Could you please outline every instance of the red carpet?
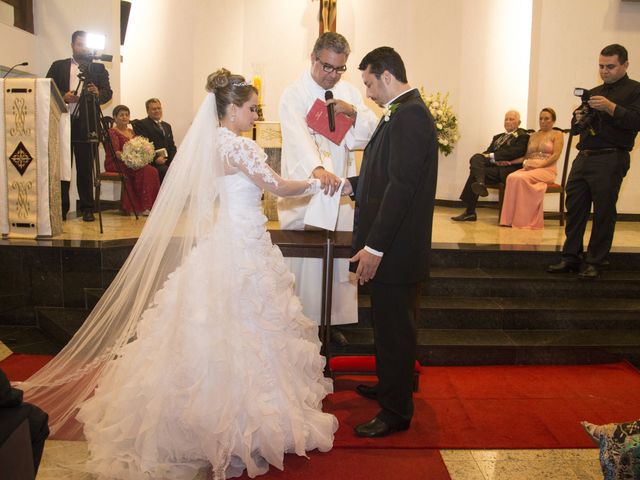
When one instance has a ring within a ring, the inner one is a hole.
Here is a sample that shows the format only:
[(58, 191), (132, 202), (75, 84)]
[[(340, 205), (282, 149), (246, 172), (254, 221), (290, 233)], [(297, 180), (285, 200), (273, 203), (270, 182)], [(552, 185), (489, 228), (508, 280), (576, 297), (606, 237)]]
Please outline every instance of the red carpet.
[[(451, 480), (445, 465), (438, 450), (399, 449), (345, 449), (335, 449), (326, 453), (311, 452), (308, 459), (294, 455), (286, 455), (284, 462), (284, 471), (280, 471), (272, 467), (266, 475), (257, 477), (261, 479), (296, 480), (321, 480), (334, 479), (357, 480), (387, 480), (391, 479), (416, 480)], [(246, 480), (250, 478), (244, 474), (239, 480)]]
[(33, 355), (16, 353), (12, 353), (9, 357), (0, 362), (0, 367), (11, 381), (24, 381), (40, 369), (54, 357), (50, 355)]
[[(351, 432), (354, 425), (368, 420), (379, 411), (376, 403), (358, 396), (352, 389), (362, 381), (346, 377), (336, 379), (335, 392), (324, 402), (325, 410), (338, 416), (340, 427), (336, 435), (335, 447), (445, 449), (593, 448), (593, 443), (584, 432), (579, 422), (583, 420), (598, 424), (640, 419), (640, 373), (627, 363), (577, 366), (506, 366), (484, 367), (423, 367), (421, 371), (420, 390), (415, 396), (415, 413), (411, 429), (382, 439), (359, 439)], [(372, 377), (360, 377), (360, 380), (372, 381)]]
[[(415, 396), (416, 409), (411, 429), (382, 439), (361, 439), (353, 436), (352, 427), (369, 419), (379, 411), (376, 403), (358, 396), (353, 390), (358, 383), (372, 381), (374, 377), (339, 377), (335, 385), (335, 393), (325, 400), (323, 408), (337, 416), (340, 424), (335, 443), (337, 449), (369, 448), (382, 449), (418, 449), (432, 461), (435, 455), (425, 451), (436, 449), (592, 448), (593, 444), (578, 423), (583, 420), (598, 424), (633, 420), (640, 417), (640, 373), (628, 363), (574, 366), (422, 367), (420, 378), (420, 390)], [(0, 364), (11, 380), (24, 380), (48, 362), (51, 356), (13, 354)], [(340, 453), (335, 450), (327, 454), (313, 454), (319, 463)], [(290, 455), (288, 461), (304, 470), (305, 461)], [(401, 463), (404, 455), (413, 455), (409, 452), (394, 452), (392, 456)]]

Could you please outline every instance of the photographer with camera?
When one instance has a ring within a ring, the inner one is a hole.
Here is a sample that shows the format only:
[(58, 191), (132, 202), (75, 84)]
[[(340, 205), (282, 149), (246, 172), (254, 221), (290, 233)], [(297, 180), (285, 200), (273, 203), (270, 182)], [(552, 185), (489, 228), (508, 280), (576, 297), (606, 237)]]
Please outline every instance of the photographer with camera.
[[(584, 279), (597, 278), (610, 250), (614, 233), (617, 213), (616, 204), (621, 184), (629, 168), (631, 150), (640, 127), (640, 83), (629, 78), (626, 73), (629, 65), (627, 49), (618, 44), (612, 44), (601, 50), (599, 60), (599, 73), (604, 83), (587, 92), (576, 88), (576, 93), (582, 97), (582, 104), (574, 113), (572, 133), (580, 133), (580, 140), (577, 146), (579, 152), (572, 165), (566, 188), (567, 221), (565, 230), (566, 238), (563, 248), (561, 261), (547, 268), (548, 273), (564, 273), (580, 271), (578, 277)], [(593, 226), (587, 252), (583, 259), (583, 236), (593, 203)]]
[[(103, 64), (92, 62), (93, 58), (90, 50), (85, 46), (86, 32), (82, 31), (77, 31), (72, 34), (71, 46), (73, 54), (72, 58), (54, 61), (47, 73), (46, 77), (53, 79), (67, 104), (71, 115), (71, 135), (72, 147), (76, 165), (79, 206), (84, 221), (94, 221), (93, 176), (93, 164), (92, 149), (97, 149), (97, 142), (90, 142), (88, 138), (92, 127), (88, 124), (92, 119), (81, 105), (86, 104), (88, 109), (96, 102), (101, 105), (109, 101), (112, 96), (108, 72)], [(63, 220), (70, 209), (69, 190), (69, 182), (63, 181), (61, 188)], [(82, 94), (95, 96), (96, 101), (88, 102), (81, 102)]]

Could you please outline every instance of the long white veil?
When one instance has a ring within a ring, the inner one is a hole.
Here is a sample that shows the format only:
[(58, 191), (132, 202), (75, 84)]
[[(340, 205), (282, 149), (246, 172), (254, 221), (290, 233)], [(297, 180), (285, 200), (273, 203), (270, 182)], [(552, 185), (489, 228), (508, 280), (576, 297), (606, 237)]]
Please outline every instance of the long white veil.
[(172, 163), (151, 213), (135, 246), (118, 274), (80, 329), (63, 350), (42, 369), (19, 386), (24, 392), (25, 401), (36, 404), (49, 414), (52, 436), (56, 438), (75, 439), (82, 437), (82, 426), (75, 418), (79, 404), (91, 396), (102, 374), (123, 347), (135, 337), (137, 325), (144, 310), (152, 304), (154, 296), (163, 285), (168, 275), (179, 267), (202, 236), (212, 228), (216, 217), (216, 208), (223, 193), (220, 178), (225, 174), (218, 150), (218, 121), (215, 94), (209, 93), (201, 106)]

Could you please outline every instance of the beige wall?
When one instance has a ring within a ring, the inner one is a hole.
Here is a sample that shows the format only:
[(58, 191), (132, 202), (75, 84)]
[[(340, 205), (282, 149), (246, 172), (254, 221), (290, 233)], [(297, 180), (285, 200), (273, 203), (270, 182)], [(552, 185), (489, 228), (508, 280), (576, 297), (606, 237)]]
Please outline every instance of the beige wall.
[[(459, 118), (462, 137), (451, 156), (441, 158), (437, 197), (456, 200), (468, 173), (468, 157), (486, 146), (492, 135), (501, 129), (503, 112), (514, 107), (523, 114), (523, 126), (536, 128), (539, 109), (549, 105), (558, 112), (558, 126), (567, 126), (576, 101), (572, 94), (573, 86), (591, 87), (597, 84), (597, 55), (603, 45), (616, 42), (626, 45), (630, 52), (630, 77), (640, 79), (640, 4), (613, 0), (394, 0), (339, 0), (338, 30), (348, 38), (353, 49), (345, 79), (362, 88), (357, 64), (366, 52), (385, 43), (397, 49), (405, 59), (411, 85), (424, 87), (427, 92), (446, 91)], [(284, 88), (309, 66), (309, 53), (317, 34), (318, 0), (134, 0), (126, 43), (122, 49), (124, 61), (110, 66), (115, 95), (107, 111), (120, 101), (130, 106), (134, 117), (144, 116), (144, 100), (155, 95), (163, 100), (166, 119), (173, 124), (177, 139), (181, 139), (205, 93), (203, 87), (206, 75), (221, 65), (250, 77), (262, 75), (266, 119), (277, 120), (277, 103)], [(0, 24), (0, 63), (9, 65), (27, 59), (34, 73), (44, 74), (53, 59), (69, 56), (69, 35), (74, 28), (107, 31), (110, 53), (118, 54), (117, 0), (36, 0), (36, 38)], [(618, 203), (619, 211), (638, 213), (640, 204), (638, 147)], [(557, 196), (548, 195), (547, 209), (556, 209)]]

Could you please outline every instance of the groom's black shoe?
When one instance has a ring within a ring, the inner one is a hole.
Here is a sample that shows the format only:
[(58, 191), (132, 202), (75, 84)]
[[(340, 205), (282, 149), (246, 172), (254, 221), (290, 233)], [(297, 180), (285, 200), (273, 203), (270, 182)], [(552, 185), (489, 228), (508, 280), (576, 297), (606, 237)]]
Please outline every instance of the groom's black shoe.
[(407, 430), (409, 427), (409, 423), (398, 424), (392, 425), (387, 423), (376, 416), (373, 419), (366, 423), (358, 425), (354, 428), (355, 435), (359, 437), (374, 438), (387, 436), (395, 432)]
[(377, 385), (372, 386), (364, 385), (358, 385), (355, 390), (360, 395), (366, 398), (373, 400), (377, 400)]

